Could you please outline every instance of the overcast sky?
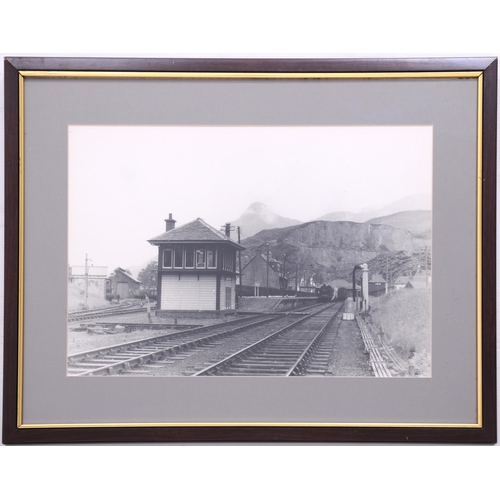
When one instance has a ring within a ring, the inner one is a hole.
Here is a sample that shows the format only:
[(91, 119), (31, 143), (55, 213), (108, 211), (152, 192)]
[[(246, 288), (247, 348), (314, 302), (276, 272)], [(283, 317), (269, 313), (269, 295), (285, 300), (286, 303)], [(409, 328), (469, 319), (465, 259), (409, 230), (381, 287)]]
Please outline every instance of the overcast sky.
[(367, 208), (383, 206), (409, 195), (432, 192), (432, 126), (337, 127), (333, 126), (286, 127), (126, 126), (69, 126), (69, 265), (83, 265), (86, 252), (95, 265), (108, 266), (108, 273), (118, 266), (125, 267), (140, 265), (156, 254), (156, 249), (145, 240), (164, 232), (164, 220), (171, 212), (179, 225), (200, 217), (216, 228), (237, 218), (253, 202), (260, 201), (282, 216), (307, 221), (336, 210), (357, 211)]

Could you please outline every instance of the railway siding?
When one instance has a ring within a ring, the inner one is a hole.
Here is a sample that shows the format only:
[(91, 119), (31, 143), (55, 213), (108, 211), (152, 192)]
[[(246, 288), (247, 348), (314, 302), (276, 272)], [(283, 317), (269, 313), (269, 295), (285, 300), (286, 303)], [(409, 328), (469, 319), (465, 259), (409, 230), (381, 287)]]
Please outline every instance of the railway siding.
[(370, 354), (370, 364), (375, 376), (378, 377), (409, 376), (408, 364), (406, 363), (374, 328), (372, 324), (367, 322), (359, 313), (355, 318), (365, 345), (365, 350)]
[[(136, 302), (124, 302), (123, 304), (109, 307), (82, 311), (72, 312), (68, 314), (68, 322), (71, 323), (79, 321), (85, 321), (113, 316), (142, 312), (146, 311), (146, 307), (138, 307)], [(151, 306), (151, 310), (155, 310), (156, 306)]]

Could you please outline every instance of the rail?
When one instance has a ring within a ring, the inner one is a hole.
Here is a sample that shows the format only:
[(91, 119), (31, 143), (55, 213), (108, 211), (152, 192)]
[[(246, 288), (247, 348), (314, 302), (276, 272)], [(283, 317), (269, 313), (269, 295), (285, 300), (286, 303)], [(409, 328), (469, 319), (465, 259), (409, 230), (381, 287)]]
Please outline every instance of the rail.
[[(189, 349), (200, 345), (205, 342), (229, 335), (275, 320), (276, 316), (262, 315), (261, 318), (244, 318), (230, 322), (191, 329), (182, 332), (153, 337), (105, 347), (68, 356), (68, 371), (78, 371), (78, 373), (72, 373), (73, 376), (83, 376), (105, 374), (113, 375), (124, 369), (128, 370), (132, 366), (141, 365), (147, 362), (180, 350)], [(165, 346), (165, 342), (177, 340), (181, 341)], [(221, 332), (209, 333), (215, 328), (222, 328)], [(182, 340), (188, 334), (196, 337)], [(114, 359), (103, 359), (108, 356)], [(202, 333), (201, 337), (195, 336)]]
[(396, 353), (394, 349), (383, 337), (379, 332), (375, 330), (374, 326), (367, 322), (360, 315), (356, 315), (356, 319), (365, 347), (366, 352), (370, 354), (370, 364), (376, 377), (392, 377), (393, 374), (401, 376), (409, 376), (409, 371), (407, 363)]
[(342, 307), (339, 308), (332, 316), (329, 320), (321, 329), (297, 361), (291, 368), (287, 374), (287, 376), (291, 376), (300, 375), (304, 373), (310, 358), (313, 354), (316, 348), (321, 341), (325, 333), (330, 327), (341, 311)]
[[(87, 320), (93, 320), (91, 319), (120, 315), (129, 314), (145, 312), (148, 308), (144, 307), (136, 307), (136, 304), (132, 303), (128, 303), (118, 306), (112, 306), (107, 308), (103, 308), (81, 311), (75, 311), (68, 314), (68, 322), (73, 322)], [(152, 311), (156, 309), (156, 305), (151, 305), (150, 310)]]
[[(334, 304), (331, 304), (307, 316), (303, 317), (281, 329), (236, 352), (217, 362), (193, 374), (192, 376), (209, 375), (217, 374), (223, 371), (234, 362), (238, 361), (244, 355), (250, 354), (260, 347), (268, 345), (272, 341), (276, 339), (297, 326), (330, 308)], [(286, 370), (284, 374), (288, 376), (290, 370)], [(311, 346), (311, 342), (309, 342), (305, 351)], [(295, 362), (292, 367), (295, 368)], [(314, 338), (318, 337), (316, 334)]]

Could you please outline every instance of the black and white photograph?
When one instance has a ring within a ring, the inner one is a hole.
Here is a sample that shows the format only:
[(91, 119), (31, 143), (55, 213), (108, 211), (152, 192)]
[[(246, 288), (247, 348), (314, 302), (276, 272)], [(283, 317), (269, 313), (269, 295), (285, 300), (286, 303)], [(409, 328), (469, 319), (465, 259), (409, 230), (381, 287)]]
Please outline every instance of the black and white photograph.
[(68, 295), (67, 376), (184, 377), (225, 376), (248, 377), (373, 377), (432, 378), (432, 337), (431, 327), (433, 126), (424, 124), (403, 126), (178, 126), (69, 125), (68, 130)]

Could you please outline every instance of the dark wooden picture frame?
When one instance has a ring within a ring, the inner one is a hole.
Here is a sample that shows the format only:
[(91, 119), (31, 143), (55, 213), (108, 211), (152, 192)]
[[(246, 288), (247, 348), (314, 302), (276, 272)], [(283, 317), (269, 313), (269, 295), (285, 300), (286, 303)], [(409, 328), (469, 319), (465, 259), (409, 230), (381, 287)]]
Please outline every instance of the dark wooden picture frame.
[[(5, 320), (4, 325), (3, 442), (7, 444), (52, 443), (157, 442), (326, 442), (495, 443), (497, 438), (496, 379), (496, 154), (497, 128), (497, 58), (362, 59), (177, 59), (5, 58)], [(408, 73), (428, 74), (473, 72), (479, 80), (482, 110), (480, 154), (479, 160), (482, 165), (480, 218), (478, 222), (481, 270), (479, 294), (481, 306), (480, 329), (478, 333), (478, 371), (480, 382), (478, 389), (478, 425), (457, 426), (408, 424), (388, 425), (296, 425), (206, 424), (180, 426), (158, 425), (78, 425), (23, 426), (19, 413), (22, 394), (23, 319), (22, 315), (23, 251), (22, 217), (23, 196), (20, 172), (23, 154), (23, 138), (21, 134), (21, 117), (24, 111), (20, 92), (22, 79), (30, 77), (31, 72), (73, 72), (83, 79), (94, 72), (123, 73), (173, 73), (289, 74), (314, 73), (390, 75)]]

